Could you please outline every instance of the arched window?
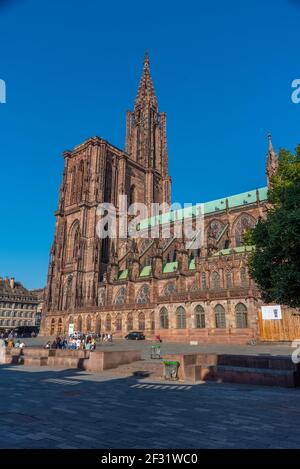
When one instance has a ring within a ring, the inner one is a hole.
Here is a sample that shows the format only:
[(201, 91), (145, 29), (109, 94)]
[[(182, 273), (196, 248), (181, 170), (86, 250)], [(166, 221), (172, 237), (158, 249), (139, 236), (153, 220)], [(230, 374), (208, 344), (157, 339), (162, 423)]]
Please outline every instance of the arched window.
[(163, 296), (169, 296), (175, 293), (176, 291), (176, 287), (174, 283), (172, 282), (170, 282), (166, 284), (163, 290)]
[(236, 327), (239, 329), (243, 329), (248, 327), (248, 320), (247, 307), (242, 303), (238, 303), (235, 308), (236, 318)]
[(74, 320), (73, 316), (70, 316), (69, 319), (68, 324), (71, 325), (69, 324), (74, 324)]
[(129, 202), (129, 206), (134, 203), (135, 203), (136, 190), (135, 185), (133, 185), (130, 187)]
[(138, 324), (139, 330), (145, 330), (145, 314), (141, 312), (138, 317)]
[[(51, 321), (50, 334), (50, 335), (54, 335), (55, 331), (55, 320), (54, 317)], [(19, 321), (19, 326), (21, 323), (21, 321)]]
[(101, 320), (99, 316), (96, 316), (96, 331), (94, 331), (98, 334), (100, 333), (101, 329)]
[(99, 288), (98, 299), (98, 306), (104, 306), (105, 304), (105, 298), (106, 292), (105, 288), (101, 288), (100, 290)]
[(122, 318), (121, 314), (118, 314), (116, 318), (116, 331), (122, 331)]
[(108, 332), (111, 331), (111, 315), (109, 314), (106, 315), (106, 320), (105, 324), (106, 328), (106, 332), (107, 330)]
[(203, 290), (206, 290), (207, 286), (206, 277), (206, 273), (204, 272), (202, 272), (201, 277), (201, 285)]
[(86, 332), (91, 332), (92, 327), (91, 322), (91, 317), (89, 314), (86, 319)]
[(118, 291), (115, 298), (115, 304), (117, 305), (121, 305), (125, 303), (126, 288), (127, 287), (123, 286)]
[(197, 305), (195, 309), (195, 328), (198, 329), (203, 329), (206, 327), (205, 312), (202, 306), (201, 305)]
[(136, 302), (139, 304), (146, 304), (150, 302), (150, 290), (148, 285), (143, 285), (138, 292)]
[(59, 318), (58, 323), (58, 327), (57, 331), (58, 335), (62, 334), (62, 318)]
[(80, 315), (77, 319), (77, 331), (82, 332), (82, 318)]
[(226, 286), (227, 288), (231, 288), (233, 286), (232, 277), (232, 272), (228, 270), (225, 275), (226, 279)]
[(216, 328), (221, 329), (225, 329), (226, 327), (226, 323), (225, 310), (223, 306), (219, 304), (214, 308), (215, 316), (215, 320)]
[(216, 290), (220, 289), (220, 276), (218, 272), (214, 271), (212, 274), (212, 289), (216, 289)]
[(185, 309), (181, 306), (177, 308), (176, 313), (176, 323), (177, 329), (186, 329), (186, 313)]
[(235, 239), (236, 247), (238, 247), (244, 245), (244, 236), (247, 231), (254, 228), (256, 224), (256, 219), (251, 216), (252, 215), (246, 214), (244, 214), (240, 216), (236, 222), (235, 227)]
[(133, 330), (133, 317), (132, 313), (128, 313), (127, 318), (127, 330), (128, 332)]
[(169, 327), (168, 311), (167, 310), (164, 306), (160, 311), (160, 328), (163, 329), (168, 329)]
[(241, 286), (247, 286), (247, 274), (246, 269), (245, 267), (241, 267), (240, 272), (240, 280)]
[(74, 221), (70, 228), (68, 236), (67, 253), (67, 257), (68, 261), (71, 261), (76, 259), (78, 255), (79, 246), (80, 240), (80, 225), (78, 220)]
[(150, 315), (150, 322), (151, 330), (154, 331), (155, 329), (155, 314), (153, 310)]

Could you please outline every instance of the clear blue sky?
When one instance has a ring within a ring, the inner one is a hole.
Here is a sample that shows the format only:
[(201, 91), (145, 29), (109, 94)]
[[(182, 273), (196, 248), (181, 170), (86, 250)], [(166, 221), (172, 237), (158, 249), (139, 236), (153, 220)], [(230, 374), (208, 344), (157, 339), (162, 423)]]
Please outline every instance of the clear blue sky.
[(149, 49), (152, 74), (161, 112), (167, 112), (170, 172), (173, 182), (172, 201), (196, 203), (265, 186), (265, 159), (268, 131), (272, 131), (274, 147), (284, 146), (293, 149), (300, 141), (300, 106), (291, 102), (291, 81), (300, 77), (299, 44), (300, 0), (253, 0), (246, 2), (240, 0), (150, 1), (54, 0), (50, 2), (37, 0), (0, 1), (0, 77), (7, 83), (7, 104), (0, 104), (0, 149), (1, 161), (0, 184), (1, 206), (0, 251), (0, 275), (14, 276), (29, 288), (40, 287), (45, 285), (49, 251), (54, 231), (54, 218), (63, 166), (61, 154), (91, 136), (98, 135), (123, 148), (125, 129), (125, 112), (132, 107), (141, 71), (145, 48)]

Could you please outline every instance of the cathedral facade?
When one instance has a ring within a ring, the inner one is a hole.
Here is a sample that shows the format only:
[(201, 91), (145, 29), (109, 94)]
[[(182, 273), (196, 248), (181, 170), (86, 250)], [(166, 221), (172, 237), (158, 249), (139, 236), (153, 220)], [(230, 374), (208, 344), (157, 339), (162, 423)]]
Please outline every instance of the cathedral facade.
[[(41, 333), (47, 335), (68, 334), (69, 325), (82, 332), (110, 332), (121, 337), (133, 330), (143, 331), (148, 338), (159, 334), (164, 340), (233, 343), (245, 343), (257, 336), (257, 315), (261, 304), (259, 290), (249, 275), (247, 265), (251, 247), (244, 245), (244, 234), (250, 228), (254, 227), (259, 217), (264, 217), (267, 201), (267, 187), (209, 202), (204, 204), (204, 241), (200, 249), (189, 249), (183, 239), (173, 235), (175, 224), (188, 218), (193, 226), (196, 207), (189, 211), (173, 211), (152, 217), (152, 203), (169, 204), (171, 196), (171, 181), (168, 171), (168, 157), (166, 127), (166, 114), (159, 111), (146, 54), (141, 78), (133, 111), (126, 114), (126, 150), (121, 150), (99, 137), (91, 138), (64, 154), (64, 170), (56, 219), (55, 236), (50, 255), (44, 314)], [(149, 216), (139, 224), (140, 238), (100, 239), (97, 233), (97, 207), (102, 203), (113, 203), (119, 217), (122, 209), (118, 204), (121, 195), (127, 195), (128, 203), (141, 202), (149, 209)], [(277, 159), (270, 137), (267, 159), (267, 179), (276, 171)], [(159, 235), (154, 239), (146, 235), (155, 224)], [(171, 226), (171, 235), (163, 236), (166, 225)]]

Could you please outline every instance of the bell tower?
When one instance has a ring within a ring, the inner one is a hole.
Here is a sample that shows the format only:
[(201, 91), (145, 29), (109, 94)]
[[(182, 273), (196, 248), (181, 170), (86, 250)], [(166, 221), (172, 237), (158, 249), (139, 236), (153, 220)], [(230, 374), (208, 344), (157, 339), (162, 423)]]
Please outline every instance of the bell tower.
[(170, 203), (170, 188), (171, 182), (168, 173), (168, 157), (166, 127), (166, 114), (158, 111), (158, 104), (151, 76), (148, 52), (146, 52), (144, 60), (142, 75), (139, 84), (133, 111), (127, 111), (126, 134), (126, 139), (125, 150), (131, 160), (142, 166), (145, 170), (146, 175), (145, 186), (145, 203), (149, 206), (152, 202), (164, 203), (162, 202)]

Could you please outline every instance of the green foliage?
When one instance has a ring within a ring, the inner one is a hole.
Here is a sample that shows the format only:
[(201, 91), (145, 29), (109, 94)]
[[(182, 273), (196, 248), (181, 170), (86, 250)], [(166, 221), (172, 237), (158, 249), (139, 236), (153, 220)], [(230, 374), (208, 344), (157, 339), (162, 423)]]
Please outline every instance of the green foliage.
[(274, 302), (288, 305), (292, 307), (300, 307), (300, 145), (298, 145), (295, 156), (289, 151), (281, 149), (279, 157), (279, 164), (277, 173), (271, 180), (271, 187), (268, 195), (268, 199), (273, 208), (268, 208), (266, 220), (260, 220), (250, 235), (250, 240), (255, 244), (256, 248), (250, 259), (249, 266), (251, 274), (261, 290), (263, 300), (268, 303)]

